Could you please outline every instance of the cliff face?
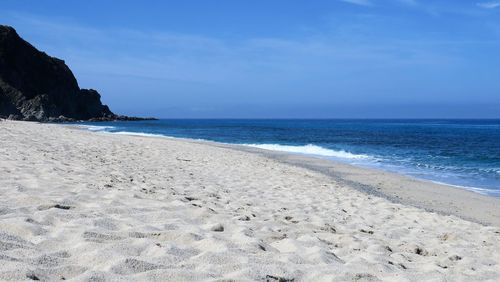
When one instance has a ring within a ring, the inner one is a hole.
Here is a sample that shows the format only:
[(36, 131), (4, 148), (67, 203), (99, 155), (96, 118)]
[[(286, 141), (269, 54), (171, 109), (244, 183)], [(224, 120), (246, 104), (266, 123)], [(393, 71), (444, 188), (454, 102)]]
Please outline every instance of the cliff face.
[(43, 121), (72, 120), (100, 120), (125, 119), (112, 113), (109, 108), (101, 103), (99, 93), (94, 90), (80, 89), (73, 74), (64, 61), (50, 56), (38, 50), (20, 37), (12, 27), (0, 25), (0, 117), (15, 119)]

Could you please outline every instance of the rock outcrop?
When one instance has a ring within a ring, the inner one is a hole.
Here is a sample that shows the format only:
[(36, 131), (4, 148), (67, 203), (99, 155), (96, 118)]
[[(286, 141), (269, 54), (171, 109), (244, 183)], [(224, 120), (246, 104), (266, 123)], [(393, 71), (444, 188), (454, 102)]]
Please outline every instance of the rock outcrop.
[(96, 90), (88, 89), (80, 89), (73, 74), (64, 61), (50, 56), (38, 50), (20, 37), (12, 27), (0, 25), (0, 117), (14, 119), (36, 121), (60, 121), (83, 120), (101, 121), (116, 120), (134, 120), (142, 119), (116, 115), (106, 106), (101, 103), (101, 96)]

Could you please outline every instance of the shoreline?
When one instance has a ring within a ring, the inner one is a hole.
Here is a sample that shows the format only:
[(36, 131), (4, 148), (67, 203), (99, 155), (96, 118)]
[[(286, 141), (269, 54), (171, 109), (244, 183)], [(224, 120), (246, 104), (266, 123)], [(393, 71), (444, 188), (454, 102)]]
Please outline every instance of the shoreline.
[[(176, 139), (99, 133), (52, 124), (6, 121), (0, 123), (0, 275), (2, 281), (42, 280), (113, 281), (322, 281), (495, 281), (500, 274), (500, 227), (496, 225), (486, 226), (451, 215), (427, 211), (402, 202), (396, 203), (380, 195), (392, 190), (403, 199), (400, 192), (423, 183), (396, 176), (306, 157), (222, 144)], [(449, 201), (461, 202), (454, 187), (444, 205), (453, 208)], [(480, 219), (488, 216), (477, 211), (486, 209), (482, 204), (471, 215)]]
[[(444, 183), (437, 183), (430, 180), (414, 178), (406, 175), (379, 169), (362, 167), (331, 160), (327, 160), (305, 155), (299, 155), (263, 150), (263, 152), (252, 151), (267, 156), (276, 160), (322, 173), (359, 191), (372, 195), (384, 198), (392, 202), (415, 207), (431, 212), (435, 212), (444, 215), (453, 215), (463, 219), (486, 225), (500, 226), (500, 198), (479, 193)], [(243, 148), (235, 148), (239, 150), (252, 152), (242, 145)]]
[[(311, 158), (329, 161), (335, 163), (355, 167), (360, 169), (364, 169), (402, 176), (418, 181), (426, 183), (430, 183), (441, 186), (451, 187), (471, 192), (485, 196), (500, 199), (500, 193), (497, 197), (493, 192), (492, 188), (471, 186), (467, 186), (460, 184), (456, 184), (444, 182), (430, 178), (420, 177), (409, 174), (396, 170), (385, 169), (384, 167), (379, 167), (371, 165), (359, 163), (354, 164), (342, 159), (330, 158), (320, 155), (316, 155), (312, 153), (292, 152), (284, 150), (278, 150), (263, 148), (254, 145), (262, 145), (260, 144), (250, 144), (228, 143), (205, 139), (198, 139), (186, 137), (178, 137), (154, 133), (150, 133), (126, 131), (113, 132), (104, 130), (108, 126), (78, 125), (66, 125), (68, 126), (87, 130), (93, 132), (99, 132), (112, 134), (162, 138), (169, 138), (188, 141), (205, 142), (212, 143), (216, 145), (226, 145), (239, 147), (243, 147), (244, 152), (248, 148), (254, 148), (258, 150), (295, 155), (304, 156), (307, 158)], [(271, 144), (274, 145), (283, 146), (280, 144)]]
[[(354, 165), (335, 160), (321, 158), (305, 154), (269, 150), (237, 144), (224, 143), (214, 141), (175, 137), (156, 134), (125, 132), (116, 133), (103, 131), (86, 130), (78, 126), (63, 125), (69, 127), (96, 133), (111, 134), (150, 138), (162, 138), (202, 144), (256, 154), (288, 164), (318, 172), (361, 192), (386, 199), (394, 203), (403, 204), (444, 215), (453, 215), (463, 219), (485, 225), (500, 226), (500, 198), (494, 196), (482, 194), (454, 184), (440, 183), (430, 180), (412, 177), (407, 175), (381, 169)], [(362, 178), (351, 175), (365, 176)]]

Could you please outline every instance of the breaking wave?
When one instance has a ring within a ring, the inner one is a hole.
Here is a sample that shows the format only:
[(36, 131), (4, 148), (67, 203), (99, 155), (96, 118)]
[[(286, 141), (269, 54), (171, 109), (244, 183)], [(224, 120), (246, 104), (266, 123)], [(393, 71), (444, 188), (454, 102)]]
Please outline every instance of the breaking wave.
[(370, 156), (362, 154), (355, 154), (342, 150), (334, 150), (311, 144), (306, 145), (302, 146), (282, 145), (278, 144), (243, 144), (243, 145), (251, 147), (269, 150), (296, 153), (312, 155), (328, 157), (340, 158), (347, 159), (373, 159)]

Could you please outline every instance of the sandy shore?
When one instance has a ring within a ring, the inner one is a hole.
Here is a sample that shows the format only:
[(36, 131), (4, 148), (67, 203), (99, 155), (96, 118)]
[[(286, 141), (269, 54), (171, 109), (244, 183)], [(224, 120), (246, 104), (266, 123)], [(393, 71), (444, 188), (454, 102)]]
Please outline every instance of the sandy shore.
[(406, 177), (303, 157), (206, 142), (93, 133), (56, 125), (3, 121), (0, 127), (0, 280), (56, 280), (99, 281), (103, 280), (216, 281), (228, 280), (287, 281), (366, 281), (388, 280), (409, 281), (497, 281), (500, 276), (500, 247), (499, 200), (457, 189), (410, 179)]
[(397, 174), (374, 169), (362, 168), (329, 160), (314, 158), (308, 156), (269, 151), (239, 146), (212, 144), (220, 146), (255, 153), (283, 162), (318, 172), (333, 178), (336, 182), (369, 194), (385, 198), (393, 202), (409, 205), (445, 215), (454, 215), (461, 218), (486, 225), (500, 226), (500, 199), (480, 194), (461, 188), (420, 180)]

